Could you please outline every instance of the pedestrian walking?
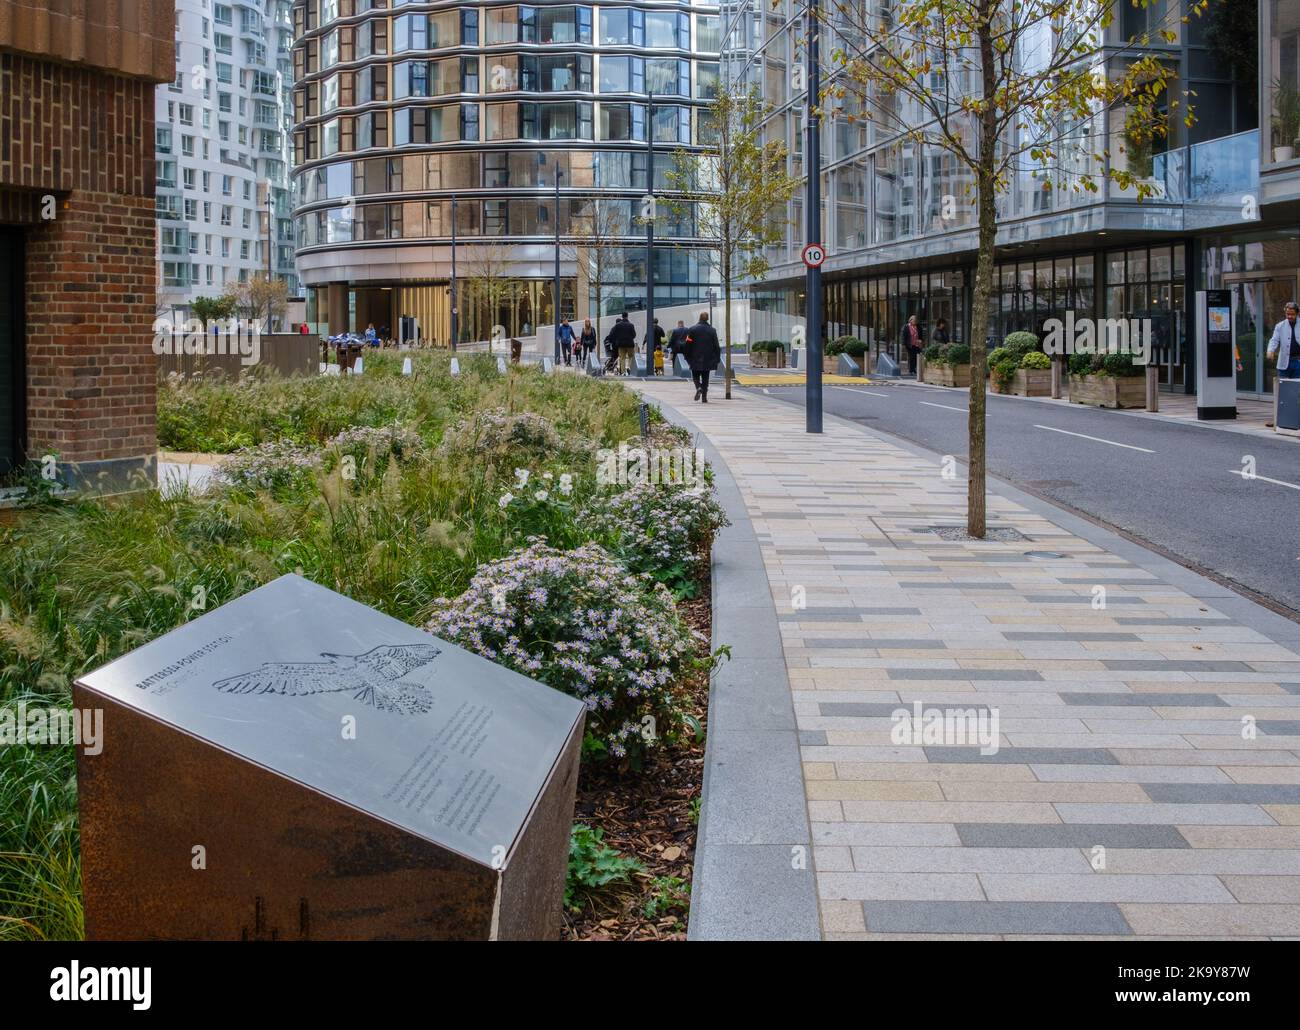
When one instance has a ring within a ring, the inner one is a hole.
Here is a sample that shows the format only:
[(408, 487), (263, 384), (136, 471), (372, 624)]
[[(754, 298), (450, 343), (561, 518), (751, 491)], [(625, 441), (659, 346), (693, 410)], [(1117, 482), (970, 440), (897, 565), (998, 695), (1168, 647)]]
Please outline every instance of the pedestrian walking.
[(585, 365), (589, 354), (595, 352), (597, 345), (597, 333), (589, 318), (584, 320), (584, 325), (579, 338), (580, 363)]
[(617, 366), (619, 375), (631, 375), (632, 360), (636, 342), (636, 335), (635, 328), (630, 321), (626, 312), (622, 312), (612, 328), (610, 334), (611, 344), (617, 356)]
[(931, 335), (931, 342), (941, 346), (945, 346), (949, 344), (950, 340), (945, 319), (941, 317), (936, 320), (934, 329)]
[(908, 319), (903, 328), (902, 341), (907, 353), (909, 374), (915, 376), (917, 369), (917, 360), (922, 347), (922, 339), (918, 324), (917, 316), (913, 313)]
[(676, 327), (672, 331), (669, 337), (668, 345), (670, 361), (675, 369), (675, 360), (678, 355), (684, 354), (688, 330), (683, 320), (679, 320)]
[(557, 330), (557, 337), (560, 344), (562, 359), (566, 366), (571, 364), (574, 337), (574, 333), (567, 318), (563, 318)]
[(652, 351), (662, 346), (665, 340), (666, 335), (665, 331), (659, 323), (658, 318), (654, 318), (652, 329), (647, 332), (646, 342), (650, 344), (650, 348)]
[(686, 359), (692, 371), (692, 376), (696, 390), (694, 399), (706, 404), (710, 372), (718, 369), (721, 359), (721, 352), (716, 330), (709, 324), (707, 312), (700, 312), (698, 323), (689, 329), (686, 339)]

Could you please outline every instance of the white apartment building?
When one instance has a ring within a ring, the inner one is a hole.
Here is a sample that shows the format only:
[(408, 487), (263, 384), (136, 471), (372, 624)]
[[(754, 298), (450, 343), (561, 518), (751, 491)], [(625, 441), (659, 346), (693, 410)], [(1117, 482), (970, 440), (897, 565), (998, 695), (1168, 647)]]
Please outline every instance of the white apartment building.
[(158, 230), (158, 314), (184, 318), (195, 297), (219, 295), (229, 282), (245, 280), (260, 271), (287, 280), (290, 297), (299, 293), (294, 257), (290, 193), (292, 84), (290, 0), (176, 0), (176, 79), (156, 90), (156, 161)]

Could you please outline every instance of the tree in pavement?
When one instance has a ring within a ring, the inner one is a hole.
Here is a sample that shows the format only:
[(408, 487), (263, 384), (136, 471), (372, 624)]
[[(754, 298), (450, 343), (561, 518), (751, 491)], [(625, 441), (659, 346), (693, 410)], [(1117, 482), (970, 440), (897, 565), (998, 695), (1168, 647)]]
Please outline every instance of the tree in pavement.
[[(986, 534), (986, 341), (993, 277), (999, 196), (1027, 182), (1042, 194), (1041, 207), (1065, 207), (1075, 194), (1097, 194), (1106, 179), (1139, 201), (1159, 193), (1149, 158), (1154, 143), (1165, 138), (1175, 117), (1193, 123), (1189, 94), (1170, 96), (1169, 83), (1177, 68), (1152, 47), (1177, 41), (1179, 16), (1152, 2), (1146, 30), (1123, 39), (1115, 22), (1124, 5), (1146, 10), (1149, 0), (898, 0), (888, 7), (854, 0), (832, 0), (816, 29), (830, 45), (832, 73), (819, 101), (837, 120), (875, 123), (875, 130), (916, 154), (915, 166), (944, 167), (954, 193), (933, 198), (947, 208), (937, 216), (960, 229), (975, 206), (977, 254), (971, 313), (971, 381), (969, 411), (968, 533), (978, 539)], [(1107, 120), (1122, 126), (1113, 151), (1108, 143)], [(1189, 17), (1200, 17), (1209, 0), (1190, 0)]]

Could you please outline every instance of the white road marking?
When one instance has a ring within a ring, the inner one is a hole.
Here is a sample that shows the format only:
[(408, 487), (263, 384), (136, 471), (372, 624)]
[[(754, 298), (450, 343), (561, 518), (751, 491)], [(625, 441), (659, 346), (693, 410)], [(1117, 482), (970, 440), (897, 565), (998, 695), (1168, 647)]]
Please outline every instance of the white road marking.
[(1035, 424), (1035, 428), (1056, 432), (1110, 445), (1151, 454), (1157, 453), (1154, 450), (1088, 435), (1048, 426)]
[(1300, 485), (1294, 484), (1280, 480), (1257, 474), (1249, 477), (1243, 470), (1229, 470), (1231, 474), (1236, 475), (1246, 480), (1260, 480), (1292, 489), (1296, 490), (1300, 490)]
[(928, 406), (959, 412), (965, 414), (969, 414), (969, 410), (965, 408), (962, 408), (922, 401), (918, 403)]
[(859, 387), (844, 386), (836, 384), (828, 384), (831, 389), (838, 389), (853, 393), (856, 395), (860, 395), (885, 398), (888, 399), (889, 395), (872, 391)]

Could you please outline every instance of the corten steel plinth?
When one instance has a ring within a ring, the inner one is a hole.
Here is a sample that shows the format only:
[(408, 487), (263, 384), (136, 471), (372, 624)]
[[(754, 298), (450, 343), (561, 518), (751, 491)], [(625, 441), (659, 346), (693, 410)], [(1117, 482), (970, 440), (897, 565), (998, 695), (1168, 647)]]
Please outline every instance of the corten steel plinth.
[(86, 938), (90, 939), (553, 939), (558, 935), (584, 713), (581, 702), (296, 576), (287, 576), (207, 614), (76, 682), (74, 704), (104, 710), (102, 752), (77, 754)]

